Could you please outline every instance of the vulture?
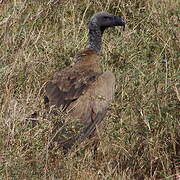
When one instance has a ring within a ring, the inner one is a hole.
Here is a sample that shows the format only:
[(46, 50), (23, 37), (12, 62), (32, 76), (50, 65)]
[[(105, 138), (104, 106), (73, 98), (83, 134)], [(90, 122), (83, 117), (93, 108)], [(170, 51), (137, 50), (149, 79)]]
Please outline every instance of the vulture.
[(94, 132), (96, 128), (96, 125), (100, 123), (104, 117), (107, 111), (108, 106), (112, 102), (114, 94), (115, 86), (115, 77), (113, 73), (109, 71), (102, 72), (100, 62), (100, 54), (101, 50), (102, 38), (104, 32), (106, 28), (117, 26), (123, 26), (125, 29), (125, 22), (118, 16), (113, 15), (106, 12), (101, 12), (93, 15), (90, 20), (88, 27), (89, 32), (88, 37), (88, 44), (87, 48), (77, 53), (74, 60), (75, 62), (74, 64), (63, 69), (55, 73), (53, 77), (50, 81), (46, 83), (45, 88), (45, 103), (51, 106), (55, 106), (61, 109), (66, 112), (72, 117), (76, 119), (84, 125), (84, 128), (82, 133), (65, 141), (63, 145), (69, 148), (78, 140), (81, 142), (86, 138), (91, 136)]

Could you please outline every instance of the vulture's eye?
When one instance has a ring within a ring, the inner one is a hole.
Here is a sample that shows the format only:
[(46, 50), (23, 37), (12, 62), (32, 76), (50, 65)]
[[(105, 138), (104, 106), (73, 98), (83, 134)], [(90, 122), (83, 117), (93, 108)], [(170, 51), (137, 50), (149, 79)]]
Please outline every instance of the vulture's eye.
[(111, 19), (109, 16), (104, 16), (105, 21), (106, 20)]

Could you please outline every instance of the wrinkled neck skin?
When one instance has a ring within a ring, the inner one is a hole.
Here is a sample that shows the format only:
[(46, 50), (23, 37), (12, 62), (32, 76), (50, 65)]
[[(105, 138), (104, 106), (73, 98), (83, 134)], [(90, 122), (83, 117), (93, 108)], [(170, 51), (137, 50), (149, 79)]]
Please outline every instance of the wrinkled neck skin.
[(100, 53), (101, 49), (102, 40), (103, 30), (101, 30), (99, 26), (92, 26), (94, 27), (90, 27), (89, 30), (89, 43), (88, 48), (89, 48), (96, 51), (98, 53)]

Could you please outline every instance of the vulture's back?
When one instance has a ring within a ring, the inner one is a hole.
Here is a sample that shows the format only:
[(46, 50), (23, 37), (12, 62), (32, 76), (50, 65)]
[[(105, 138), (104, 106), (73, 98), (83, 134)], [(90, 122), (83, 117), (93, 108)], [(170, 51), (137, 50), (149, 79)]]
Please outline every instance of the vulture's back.
[(45, 88), (47, 97), (49, 102), (49, 105), (54, 105), (58, 107), (62, 106), (62, 107), (66, 109), (71, 103), (79, 98), (82, 94), (82, 93), (86, 91), (89, 87), (97, 78), (101, 73), (101, 70), (99, 64), (99, 57), (95, 51), (87, 49), (79, 53), (78, 54), (76, 58), (77, 62), (72, 66), (70, 66), (60, 71), (56, 72), (52, 80), (47, 83)]

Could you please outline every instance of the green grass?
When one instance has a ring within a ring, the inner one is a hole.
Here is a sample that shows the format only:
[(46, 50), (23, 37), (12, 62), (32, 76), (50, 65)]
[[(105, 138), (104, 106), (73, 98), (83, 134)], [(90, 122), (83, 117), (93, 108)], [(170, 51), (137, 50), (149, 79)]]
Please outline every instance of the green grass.
[[(179, 40), (179, 15), (180, 3), (176, 0), (157, 1), (153, 0), (148, 1), (142, 0), (125, 1), (109, 0), (110, 1), (66, 0), (55, 3), (42, 0), (14, 1), (9, 0), (0, 4), (0, 110), (0, 179), (119, 179), (172, 179), (179, 173), (180, 159), (180, 126), (179, 119), (180, 105), (173, 86), (180, 81), (180, 74), (179, 65), (180, 61)], [(87, 45), (87, 26), (90, 16), (99, 11), (106, 11), (118, 15), (122, 15), (127, 23), (124, 33), (121, 28), (109, 29), (104, 36), (101, 60), (103, 70), (111, 69), (117, 78), (115, 98), (107, 115), (103, 122), (104, 130), (98, 133), (100, 142), (96, 156), (94, 157), (91, 148), (91, 140), (87, 140), (88, 148), (83, 144), (79, 147), (78, 153), (73, 152), (65, 156), (61, 151), (48, 150), (47, 147), (52, 138), (53, 120), (62, 117), (47, 116), (43, 103), (44, 92), (43, 87), (57, 69), (63, 68), (72, 63), (76, 52)], [(38, 121), (36, 126), (24, 119), (35, 111), (39, 111)]]

